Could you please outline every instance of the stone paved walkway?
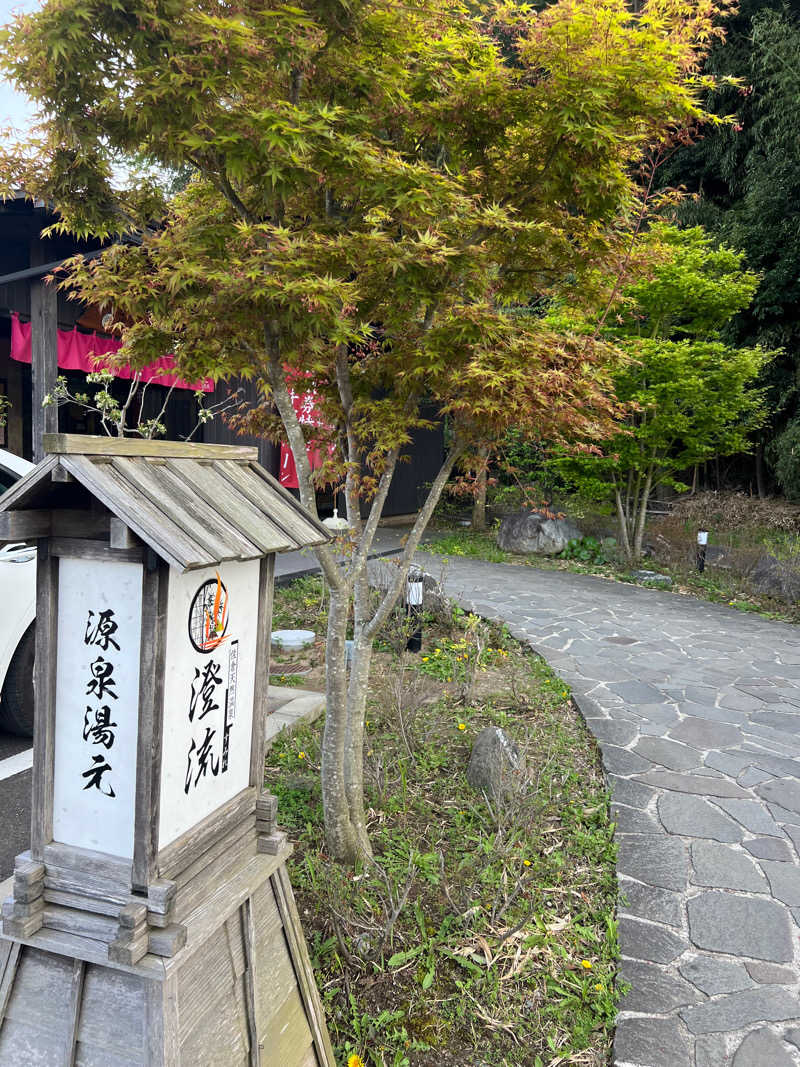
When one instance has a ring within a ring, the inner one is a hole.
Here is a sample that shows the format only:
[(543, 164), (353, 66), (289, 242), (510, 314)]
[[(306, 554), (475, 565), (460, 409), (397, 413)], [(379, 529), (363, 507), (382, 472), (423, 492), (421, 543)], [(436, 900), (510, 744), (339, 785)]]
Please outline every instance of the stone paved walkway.
[[(682, 596), (561, 572), (451, 559), (446, 580), (448, 593), (481, 615), (506, 621), (512, 633), (539, 651), (567, 682), (602, 750), (618, 827), (622, 972), (633, 988), (622, 1002), (614, 1049), (617, 1067), (798, 1067), (800, 1051), (800, 629)], [(424, 557), (425, 568), (438, 577), (442, 561)]]

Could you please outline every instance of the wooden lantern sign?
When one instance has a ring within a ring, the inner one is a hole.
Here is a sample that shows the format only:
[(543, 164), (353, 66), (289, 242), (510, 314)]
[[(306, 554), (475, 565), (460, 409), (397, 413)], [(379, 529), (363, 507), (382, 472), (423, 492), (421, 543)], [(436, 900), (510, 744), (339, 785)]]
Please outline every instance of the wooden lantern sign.
[(32, 849), (17, 858), (14, 876), (6, 883), (0, 949), (0, 1065), (73, 1064), (124, 1067), (263, 1065), (267, 1067), (332, 1067), (334, 1059), (285, 864), (291, 848), (276, 827), (276, 800), (263, 792), (264, 742), (275, 553), (323, 543), (329, 535), (257, 462), (256, 449), (49, 434), (45, 459), (3, 497), (0, 507), (0, 541), (33, 541), (38, 546)]

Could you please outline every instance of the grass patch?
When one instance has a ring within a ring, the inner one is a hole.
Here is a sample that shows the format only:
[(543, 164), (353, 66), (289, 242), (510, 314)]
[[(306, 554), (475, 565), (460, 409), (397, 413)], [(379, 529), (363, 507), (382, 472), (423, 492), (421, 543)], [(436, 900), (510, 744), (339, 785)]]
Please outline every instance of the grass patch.
[[(390, 632), (374, 655), (367, 719), (365, 770), (375, 862), (353, 872), (330, 862), (324, 846), (319, 778), (321, 723), (277, 740), (268, 757), (266, 784), (279, 797), (279, 820), (296, 843), (291, 875), (339, 1063), (355, 1053), (371, 1067), (456, 1067), (576, 1064), (597, 1066), (608, 1063), (616, 1004), (615, 846), (596, 746), (570, 701), (568, 688), (541, 660), (512, 640), (506, 631), (456, 609), (426, 626), (423, 653), (410, 655)], [(526, 754), (528, 787), (491, 806), (472, 792), (464, 779), (472, 742), (484, 726), (501, 726)], [(276, 590), (288, 613), (298, 604), (298, 590)], [(310, 612), (319, 602), (304, 579)]]

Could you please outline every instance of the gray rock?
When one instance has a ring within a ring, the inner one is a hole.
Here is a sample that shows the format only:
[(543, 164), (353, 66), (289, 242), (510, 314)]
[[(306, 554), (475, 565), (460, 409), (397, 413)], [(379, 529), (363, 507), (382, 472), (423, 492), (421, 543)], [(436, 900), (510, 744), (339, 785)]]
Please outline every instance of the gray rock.
[(800, 1028), (792, 1028), (784, 1034), (785, 1039), (800, 1049)]
[(525, 780), (525, 759), (518, 746), (507, 737), (503, 730), (498, 727), (485, 727), (475, 739), (466, 773), (467, 781), (474, 791), (495, 801), (522, 787)]
[(653, 788), (609, 773), (608, 778), (608, 784), (612, 800), (621, 804), (639, 808), (646, 808), (657, 791)]
[(739, 842), (743, 835), (740, 827), (733, 821), (725, 816), (707, 801), (697, 796), (684, 794), (666, 793), (658, 800), (658, 811), (660, 820), (668, 833), (691, 837), (709, 838), (722, 842)]
[(763, 860), (761, 865), (769, 881), (772, 895), (791, 907), (800, 906), (800, 868), (779, 861)]
[(686, 888), (688, 876), (688, 852), (683, 842), (675, 838), (663, 838), (653, 835), (620, 835), (617, 868), (619, 873), (652, 886), (682, 891)]
[(700, 841), (692, 843), (691, 854), (694, 871), (692, 881), (695, 885), (736, 890), (747, 892), (768, 892), (767, 881), (758, 869), (754, 861), (744, 854), (716, 841)]
[(660, 573), (648, 570), (639, 570), (631, 572), (631, 577), (635, 580), (644, 584), (661, 586), (662, 587), (668, 587), (672, 585), (673, 581), (671, 577)]
[(650, 768), (652, 764), (638, 755), (626, 749), (617, 746), (601, 743), (600, 747), (605, 767), (609, 773), (620, 775), (629, 775), (639, 773)]
[(688, 946), (683, 935), (656, 923), (649, 923), (639, 919), (623, 915), (618, 919), (618, 929), (621, 954), (637, 960), (664, 964), (669, 963), (682, 953)]
[(763, 837), (744, 842), (744, 848), (757, 858), (788, 862), (794, 861), (787, 842), (771, 837)]
[(763, 984), (795, 985), (800, 980), (792, 969), (764, 962), (747, 962), (746, 968), (751, 977), (757, 982)]
[(644, 1064), (650, 1067), (676, 1067), (691, 1063), (689, 1044), (685, 1030), (677, 1019), (641, 1018), (626, 1017), (618, 1020), (614, 1042), (614, 1062)]
[(795, 603), (800, 595), (800, 573), (787, 562), (782, 561), (768, 553), (759, 559), (749, 575), (749, 582), (755, 591), (762, 594)]
[(773, 777), (769, 772), (763, 771), (753, 767), (749, 767), (739, 775), (737, 779), (738, 784), (746, 787), (756, 785)]
[[(795, 1019), (798, 1013), (798, 1002), (796, 996), (784, 989), (759, 987), (752, 989), (733, 993), (704, 1004), (682, 1009), (679, 1013), (692, 1033), (698, 1034), (738, 1030), (752, 1023), (761, 1022), (776, 1022)], [(767, 1067), (763, 1061), (758, 1067)]]
[(752, 1032), (746, 1036), (734, 1055), (732, 1067), (789, 1067), (795, 1067), (795, 1059), (788, 1051), (782, 1041), (768, 1029), (764, 1028)]
[(294, 630), (290, 629), (279, 630), (273, 631), (271, 635), (272, 644), (277, 648), (284, 651), (298, 651), (313, 645), (316, 637), (315, 632), (301, 629)]
[(634, 751), (645, 758), (670, 770), (681, 771), (698, 768), (700, 762), (699, 755), (694, 749), (660, 737), (641, 737), (634, 747)]
[(638, 733), (636, 726), (632, 723), (621, 721), (594, 719), (590, 722), (590, 730), (598, 740), (612, 744), (622, 746), (628, 745), (635, 739)]
[(697, 717), (686, 717), (676, 726), (670, 730), (670, 737), (685, 742), (698, 750), (723, 749), (736, 746), (742, 742), (742, 733), (737, 727)]
[(782, 838), (784, 835), (764, 805), (755, 800), (733, 799), (721, 798), (714, 802), (751, 833), (777, 837)]
[(698, 1036), (695, 1042), (695, 1067), (729, 1067), (729, 1058), (727, 1054), (725, 1036), (718, 1034), (708, 1034)]
[(618, 906), (619, 913), (629, 913), (636, 916), (676, 927), (681, 927), (683, 914), (683, 899), (680, 894), (623, 878), (620, 883), (620, 898)]
[(611, 811), (612, 818), (616, 825), (617, 833), (626, 834), (659, 834), (663, 832), (661, 826), (653, 816), (639, 809), (625, 806), (612, 804)]
[(711, 996), (723, 993), (735, 992), (754, 987), (754, 983), (742, 965), (717, 957), (702, 955), (681, 963), (678, 970), (682, 976), (703, 992)]
[(767, 801), (774, 803), (792, 812), (800, 813), (800, 781), (793, 779), (778, 779), (763, 783), (755, 788), (756, 793)]
[(781, 963), (789, 962), (793, 957), (792, 931), (788, 913), (784, 906), (770, 899), (745, 897), (723, 892), (709, 891), (688, 900), (687, 907), (691, 940), (698, 948)]
[(661, 690), (644, 682), (634, 681), (615, 682), (608, 688), (628, 703), (636, 705), (642, 704), (647, 705), (653, 704), (657, 705), (666, 703), (668, 698)]
[(579, 540), (582, 536), (580, 529), (568, 518), (548, 518), (538, 511), (523, 510), (506, 516), (502, 520), (497, 535), (497, 544), (502, 550), (520, 554), (556, 555), (565, 548), (570, 540)]
[(748, 792), (724, 778), (720, 778), (654, 769), (637, 777), (636, 781), (656, 787), (683, 793), (689, 793), (717, 797), (740, 797), (745, 798), (749, 796)]
[(621, 966), (621, 977), (632, 987), (622, 999), (619, 1006), (620, 1010), (641, 1013), (665, 1014), (676, 1008), (697, 1003), (703, 999), (701, 994), (688, 982), (671, 974), (662, 967), (640, 961), (624, 959)]

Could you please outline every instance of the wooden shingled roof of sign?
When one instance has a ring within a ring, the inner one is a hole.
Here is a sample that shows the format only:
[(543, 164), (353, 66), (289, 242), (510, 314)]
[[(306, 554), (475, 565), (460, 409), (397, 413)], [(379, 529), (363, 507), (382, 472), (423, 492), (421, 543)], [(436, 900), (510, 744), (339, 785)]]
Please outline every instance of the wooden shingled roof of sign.
[(256, 559), (271, 553), (290, 551), (330, 541), (330, 534), (257, 461), (257, 449), (247, 447), (60, 434), (44, 435), (47, 458), (0, 498), (0, 513), (33, 506), (58, 467), (78, 482), (166, 561), (184, 571), (228, 561)]

